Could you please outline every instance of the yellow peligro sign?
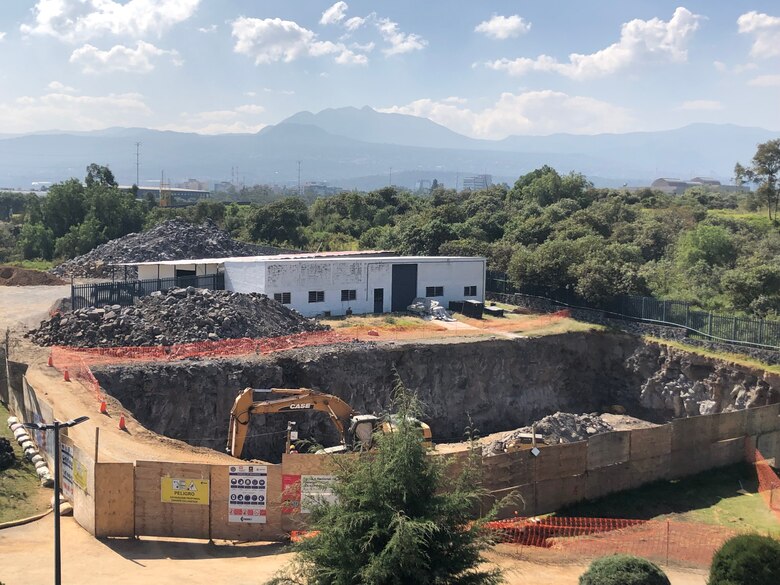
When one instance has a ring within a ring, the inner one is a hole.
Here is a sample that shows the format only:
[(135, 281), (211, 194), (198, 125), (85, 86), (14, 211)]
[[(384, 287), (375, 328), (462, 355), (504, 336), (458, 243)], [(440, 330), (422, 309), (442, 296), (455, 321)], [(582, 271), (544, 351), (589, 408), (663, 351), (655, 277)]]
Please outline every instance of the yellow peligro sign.
[(164, 503), (209, 505), (209, 480), (162, 477), (161, 480), (161, 500)]

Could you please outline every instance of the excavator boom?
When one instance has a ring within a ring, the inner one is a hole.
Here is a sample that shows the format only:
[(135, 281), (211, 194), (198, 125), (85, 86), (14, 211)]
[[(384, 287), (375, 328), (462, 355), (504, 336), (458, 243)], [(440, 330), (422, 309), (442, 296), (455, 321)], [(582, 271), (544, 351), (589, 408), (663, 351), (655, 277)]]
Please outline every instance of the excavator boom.
[[(304, 388), (292, 389), (277, 388), (265, 389), (257, 389), (247, 388), (237, 396), (231, 411), (227, 451), (233, 456), (240, 459), (248, 431), (248, 427), (252, 414), (263, 414), (309, 410), (314, 410), (327, 413), (339, 433), (341, 442), (345, 443), (345, 430), (348, 426), (351, 418), (355, 413), (347, 403), (335, 396)], [(269, 399), (255, 401), (258, 396)]]

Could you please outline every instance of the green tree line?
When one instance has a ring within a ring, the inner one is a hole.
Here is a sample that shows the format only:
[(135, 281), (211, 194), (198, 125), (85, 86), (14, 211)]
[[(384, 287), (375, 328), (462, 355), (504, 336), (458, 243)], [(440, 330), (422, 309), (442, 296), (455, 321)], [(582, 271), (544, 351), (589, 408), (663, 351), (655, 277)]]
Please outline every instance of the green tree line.
[(62, 259), (81, 254), (108, 240), (178, 216), (197, 223), (209, 217), (240, 240), (310, 250), (386, 249), (405, 254), (436, 255), (479, 255), (487, 257), (490, 269), (507, 272), (515, 283), (573, 290), (592, 301), (618, 294), (638, 294), (690, 301), (707, 310), (734, 311), (759, 316), (780, 316), (780, 230), (775, 217), (766, 217), (766, 191), (724, 193), (696, 186), (680, 196), (651, 190), (597, 189), (580, 173), (561, 174), (546, 165), (520, 177), (513, 185), (495, 185), (485, 190), (459, 192), (439, 187), (424, 196), (389, 187), (369, 192), (346, 192), (308, 202), (292, 195), (264, 203), (243, 204), (206, 200), (185, 208), (161, 208), (152, 201), (137, 201), (132, 194), (120, 193), (101, 167), (92, 166), (84, 183), (74, 179), (53, 185), (45, 198), (29, 197), (13, 201), (0, 195), (0, 209), (16, 213), (15, 234), (0, 233), (0, 261), (16, 258)]

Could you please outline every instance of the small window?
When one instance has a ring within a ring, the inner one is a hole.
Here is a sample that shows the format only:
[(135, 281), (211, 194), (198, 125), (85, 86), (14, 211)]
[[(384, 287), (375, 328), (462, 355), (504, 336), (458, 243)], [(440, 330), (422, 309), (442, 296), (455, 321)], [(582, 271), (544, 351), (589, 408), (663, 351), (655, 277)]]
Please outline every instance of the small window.
[(468, 286), (464, 287), (464, 296), (476, 296), (477, 294), (477, 286)]
[(356, 290), (352, 290), (344, 289), (346, 290), (341, 290), (341, 300), (342, 302), (347, 301), (355, 301), (356, 299)]
[(273, 297), (275, 301), (284, 304), (291, 304), (291, 292), (284, 292), (282, 293), (274, 293)]
[(444, 295), (443, 291), (445, 287), (439, 286), (430, 286), (426, 288), (426, 297), (440, 297)]
[(308, 296), (308, 302), (313, 303), (324, 302), (324, 291), (309, 291)]

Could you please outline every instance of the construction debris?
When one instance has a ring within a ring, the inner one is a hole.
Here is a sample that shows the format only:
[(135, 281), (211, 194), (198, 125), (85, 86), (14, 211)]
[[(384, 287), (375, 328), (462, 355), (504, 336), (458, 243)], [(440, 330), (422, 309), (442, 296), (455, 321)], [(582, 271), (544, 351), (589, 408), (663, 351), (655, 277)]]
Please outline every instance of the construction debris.
[(16, 456), (13, 448), (9, 440), (3, 437), (0, 437), (0, 471), (7, 469), (14, 465), (16, 461)]
[(65, 345), (80, 347), (95, 347), (152, 346), (230, 339), (275, 337), (329, 329), (269, 298), (257, 293), (244, 294), (226, 291), (213, 291), (189, 287), (154, 293), (140, 299), (135, 306), (123, 307), (116, 305), (81, 309), (54, 316), (42, 322), (39, 328), (28, 333), (34, 342), (42, 346)]
[[(108, 242), (97, 247), (86, 254), (66, 261), (50, 271), (57, 276), (94, 278), (103, 278), (115, 276), (123, 278), (126, 274), (122, 268), (120, 273), (111, 267), (115, 264), (150, 261), (231, 257), (280, 254), (289, 250), (246, 243), (235, 240), (209, 219), (199, 226), (178, 218), (167, 221), (145, 232), (131, 234)], [(128, 267), (128, 277), (135, 277), (135, 268)]]
[(485, 455), (491, 455), (503, 452), (509, 448), (516, 446), (527, 437), (531, 435), (533, 429), (537, 435), (541, 435), (545, 444), (552, 445), (563, 443), (571, 443), (585, 440), (594, 435), (614, 431), (613, 426), (603, 420), (598, 413), (582, 414), (577, 414), (562, 412), (558, 412), (540, 419), (532, 426), (527, 426), (508, 432), (498, 440), (491, 443), (482, 450)]
[(438, 320), (449, 321), (455, 321), (448, 312), (439, 302), (434, 299), (428, 298), (415, 298), (407, 308), (407, 310), (417, 315), (424, 317), (428, 316)]

